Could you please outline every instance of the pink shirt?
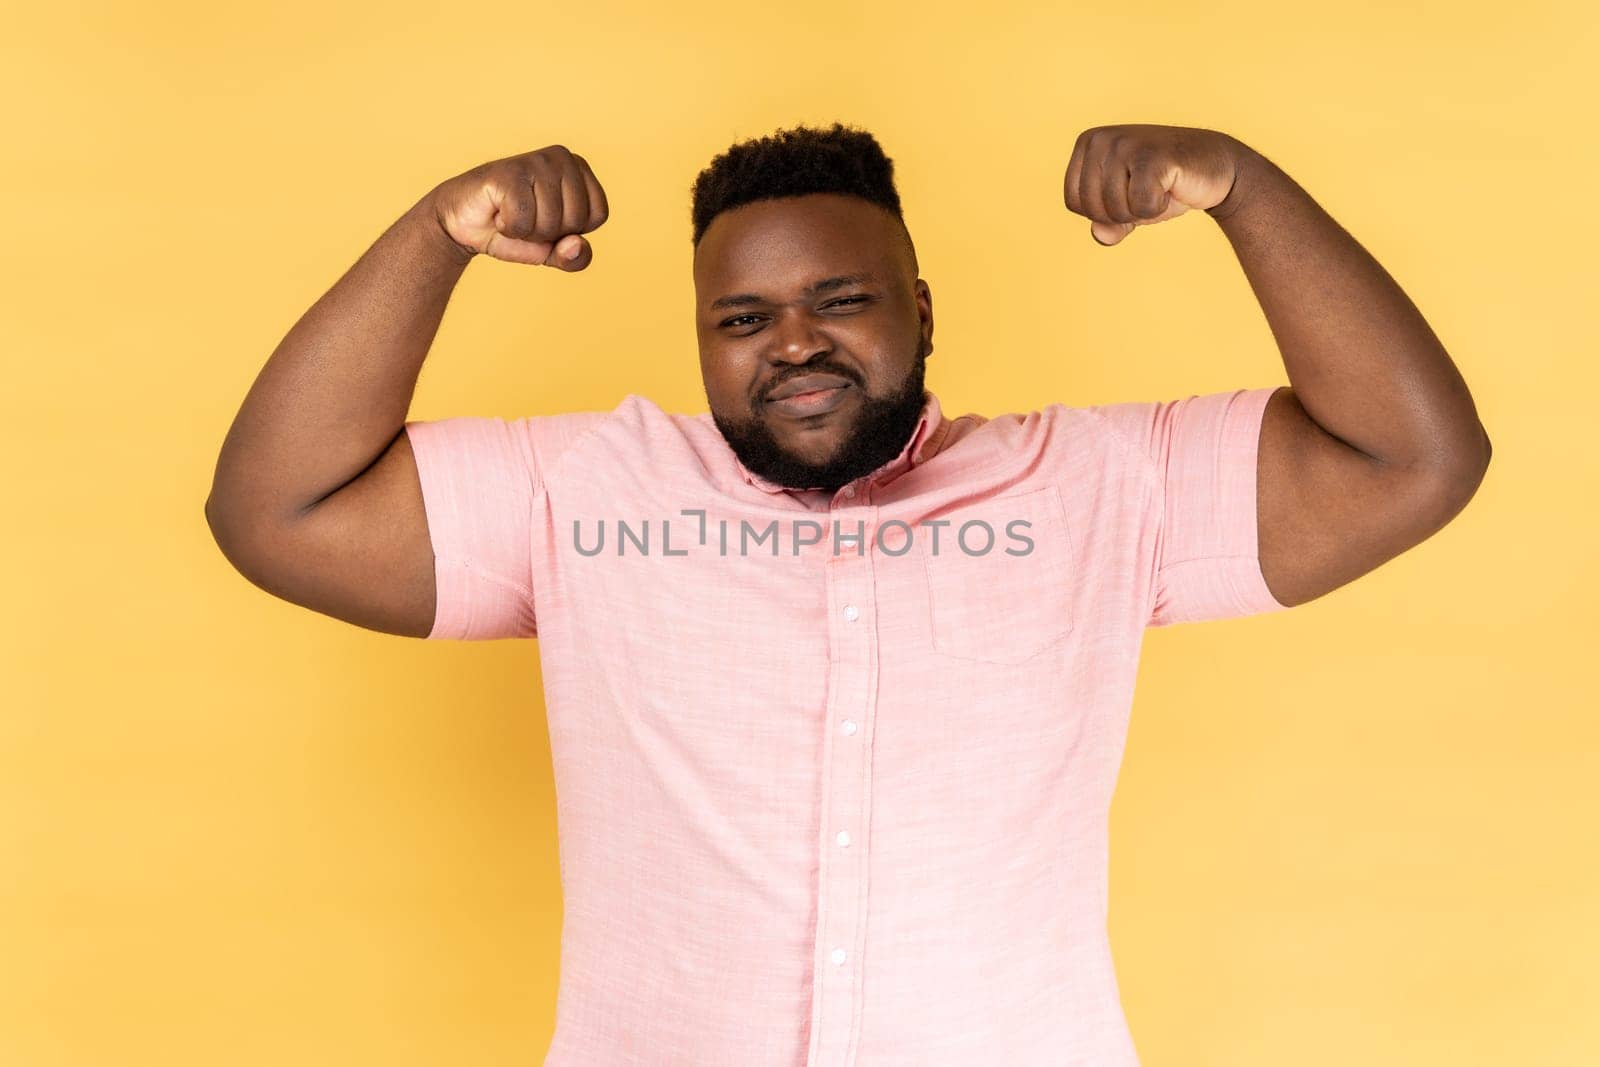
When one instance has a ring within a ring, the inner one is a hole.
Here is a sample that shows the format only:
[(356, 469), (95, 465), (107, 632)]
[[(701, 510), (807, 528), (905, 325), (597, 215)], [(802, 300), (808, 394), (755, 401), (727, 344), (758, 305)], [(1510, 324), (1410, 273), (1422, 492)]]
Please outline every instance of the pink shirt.
[(1119, 771), (1144, 628), (1281, 610), (1262, 579), (1257, 552), (1256, 455), (1270, 387), (1152, 402), (945, 419), (931, 393), (916, 431), (897, 459), (836, 493), (782, 490), (744, 470), (707, 414), (675, 415), (632, 393), (611, 411), (409, 422), (436, 560), (439, 608), (430, 639), (539, 638), (553, 760), (564, 909), (557, 1019), (546, 1067), (677, 1065), (700, 1067), (1132, 1067), (1139, 1061), (1124, 1018), (1107, 935), (1107, 815)]

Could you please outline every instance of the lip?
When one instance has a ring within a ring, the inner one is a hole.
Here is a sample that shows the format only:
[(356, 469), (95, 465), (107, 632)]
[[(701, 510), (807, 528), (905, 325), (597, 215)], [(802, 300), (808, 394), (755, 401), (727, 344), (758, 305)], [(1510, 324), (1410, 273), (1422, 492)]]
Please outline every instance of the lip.
[(820, 373), (811, 373), (788, 379), (773, 389), (767, 396), (768, 401), (787, 398), (801, 393), (821, 391), (850, 384), (849, 380), (836, 374)]
[(834, 410), (843, 403), (851, 390), (850, 382), (844, 384), (799, 392), (790, 396), (767, 400), (767, 407), (780, 414), (801, 418), (821, 415)]

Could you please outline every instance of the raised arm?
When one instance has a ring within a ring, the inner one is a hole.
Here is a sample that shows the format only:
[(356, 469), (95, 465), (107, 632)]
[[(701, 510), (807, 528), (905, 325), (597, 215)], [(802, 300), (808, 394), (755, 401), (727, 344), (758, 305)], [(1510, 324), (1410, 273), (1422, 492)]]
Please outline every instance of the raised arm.
[(603, 223), (609, 213), (603, 191), (583, 158), (558, 145), (481, 165), (436, 187), (403, 214), (291, 329), (259, 372), (223, 442), (204, 514), (220, 550), (248, 580), (278, 597), (367, 628), (418, 637), (430, 632), (436, 607), (434, 559), (415, 461), (404, 427), (418, 375), (457, 281), (475, 254), (574, 271), (586, 268), (593, 252), (582, 235)]
[(1484, 476), (1492, 449), (1465, 382), (1435, 334), (1394, 279), (1292, 179), (1264, 156), (1224, 133), (1183, 127), (1126, 125), (1093, 128), (1080, 135), (1067, 171), (1065, 193), (1068, 208), (1093, 220), (1090, 233), (1102, 244), (1114, 245), (1141, 224), (1165, 221), (1189, 209), (1204, 209), (1218, 222), (1234, 249), (1277, 342), (1291, 384), (1272, 395), (1264, 412), (1258, 452), (1257, 491), (1260, 569), (1273, 596), (1286, 606), (1302, 603), (1347, 583), (1434, 534), (1465, 506)]

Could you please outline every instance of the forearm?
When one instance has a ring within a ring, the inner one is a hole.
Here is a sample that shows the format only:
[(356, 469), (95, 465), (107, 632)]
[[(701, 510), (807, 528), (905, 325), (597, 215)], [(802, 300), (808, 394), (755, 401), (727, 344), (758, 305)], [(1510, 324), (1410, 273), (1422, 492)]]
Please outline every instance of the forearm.
[(212, 523), (291, 520), (365, 470), (402, 431), (417, 379), (453, 290), (471, 257), (440, 227), (429, 194), (401, 216), (295, 324), (273, 352), (247, 394), (222, 446), (205, 512)]
[(1237, 175), (1230, 195), (1209, 211), (1232, 245), (1278, 345), (1294, 392), (1309, 416), (1328, 433), (1386, 465), (1435, 470), (1450, 478), (1486, 464), (1489, 445), (1467, 386), (1438, 338), (1396, 281), (1290, 177), (1262, 155), (1241, 145)]

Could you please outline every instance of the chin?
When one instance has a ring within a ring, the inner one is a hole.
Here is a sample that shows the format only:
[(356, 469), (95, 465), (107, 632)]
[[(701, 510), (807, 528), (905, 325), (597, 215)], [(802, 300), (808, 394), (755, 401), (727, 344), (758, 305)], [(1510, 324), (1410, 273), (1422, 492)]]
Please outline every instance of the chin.
[(834, 452), (851, 439), (857, 429), (855, 420), (844, 417), (832, 417), (816, 420), (810, 425), (793, 421), (780, 416), (770, 417), (766, 424), (769, 434), (787, 449), (791, 446), (810, 452)]
[(809, 437), (804, 444), (794, 445), (780, 441), (780, 446), (785, 454), (794, 460), (811, 465), (821, 465), (831, 461), (840, 453), (842, 442), (838, 436), (831, 436), (825, 440)]

